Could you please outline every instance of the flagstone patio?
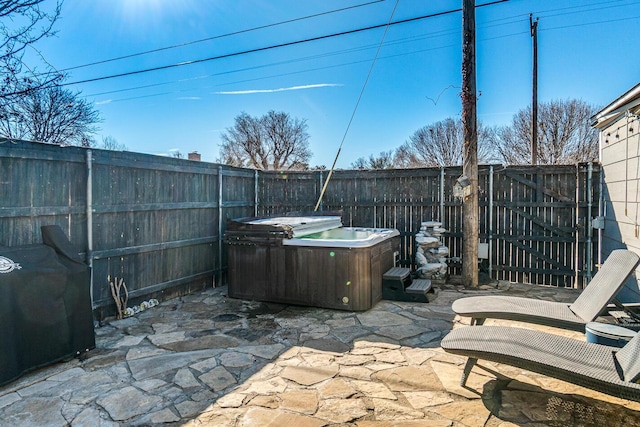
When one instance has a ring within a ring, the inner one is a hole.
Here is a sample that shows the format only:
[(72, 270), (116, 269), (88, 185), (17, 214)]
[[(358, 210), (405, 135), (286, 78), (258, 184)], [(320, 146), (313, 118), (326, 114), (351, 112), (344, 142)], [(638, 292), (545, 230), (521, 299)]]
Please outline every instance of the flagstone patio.
[[(565, 426), (640, 425), (640, 405), (512, 367), (482, 362), (473, 370), (466, 388), (458, 386), (464, 359), (447, 354), (438, 347), (441, 339), (453, 328), (469, 322), (455, 317), (450, 302), (469, 294), (500, 293), (562, 301), (574, 300), (578, 291), (513, 284), (501, 282), (472, 290), (452, 285), (441, 285), (436, 299), (429, 304), (382, 301), (369, 311), (359, 313), (227, 299), (224, 286), (165, 302), (126, 319), (108, 321), (96, 329), (97, 347), (82, 358), (46, 367), (0, 388), (0, 420), (10, 426), (158, 426), (356, 426), (360, 427), (415, 426)], [(584, 340), (583, 334), (543, 328)], [(521, 327), (534, 327), (513, 322), (487, 321)]]

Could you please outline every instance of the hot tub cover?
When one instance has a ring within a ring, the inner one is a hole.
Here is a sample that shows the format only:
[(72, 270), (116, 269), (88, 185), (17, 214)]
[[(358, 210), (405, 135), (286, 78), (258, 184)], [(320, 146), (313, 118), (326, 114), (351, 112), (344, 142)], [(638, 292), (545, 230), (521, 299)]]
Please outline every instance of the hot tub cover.
[(251, 220), (247, 224), (256, 224), (271, 225), (276, 227), (289, 228), (291, 229), (293, 237), (299, 237), (341, 227), (342, 226), (341, 217), (337, 216), (303, 216), (297, 217), (280, 216)]
[(293, 212), (271, 216), (248, 217), (228, 220), (225, 235), (225, 242), (229, 244), (243, 244), (247, 242), (265, 244), (282, 244), (282, 240), (316, 233), (343, 226), (342, 225), (340, 212)]

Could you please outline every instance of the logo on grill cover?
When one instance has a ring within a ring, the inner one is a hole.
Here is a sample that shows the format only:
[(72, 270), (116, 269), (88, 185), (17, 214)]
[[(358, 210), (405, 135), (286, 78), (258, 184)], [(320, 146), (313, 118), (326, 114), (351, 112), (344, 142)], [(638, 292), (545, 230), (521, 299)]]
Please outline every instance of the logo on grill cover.
[(0, 274), (7, 273), (9, 273), (17, 269), (21, 269), (22, 268), (19, 264), (14, 262), (10, 259), (2, 256), (0, 256)]

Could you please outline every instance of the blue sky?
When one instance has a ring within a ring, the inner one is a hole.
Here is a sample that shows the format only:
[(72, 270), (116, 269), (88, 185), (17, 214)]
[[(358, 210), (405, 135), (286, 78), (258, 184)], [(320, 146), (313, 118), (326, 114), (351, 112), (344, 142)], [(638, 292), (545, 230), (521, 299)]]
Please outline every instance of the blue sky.
[[(243, 111), (258, 117), (273, 109), (307, 121), (313, 158), (309, 164), (330, 166), (344, 137), (343, 148), (336, 167), (347, 168), (356, 158), (395, 149), (421, 127), (460, 114), (461, 56), (461, 12), (456, 12), (403, 24), (330, 38), (126, 76), (67, 85), (95, 104), (103, 119), (96, 139), (111, 135), (131, 151), (155, 154), (200, 152), (203, 161), (216, 162), (221, 132), (234, 125), (234, 118)], [(391, 0), (65, 0), (56, 36), (42, 41), (35, 47), (52, 66), (69, 73), (67, 84), (232, 54), (339, 33), (370, 26), (459, 9), (463, 1)], [(640, 26), (640, 0), (514, 0), (476, 9), (478, 117), (486, 126), (508, 124), (515, 112), (531, 104), (531, 40), (528, 14), (539, 19), (539, 102), (576, 97), (596, 106), (606, 105), (640, 81), (640, 57), (636, 40)], [(102, 62), (124, 56), (129, 58)]]

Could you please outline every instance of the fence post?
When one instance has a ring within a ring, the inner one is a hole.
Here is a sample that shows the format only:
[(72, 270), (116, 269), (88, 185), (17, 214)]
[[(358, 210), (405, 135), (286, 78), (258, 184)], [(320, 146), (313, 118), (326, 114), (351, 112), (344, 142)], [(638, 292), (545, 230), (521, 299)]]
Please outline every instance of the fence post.
[[(599, 181), (598, 186), (599, 190), (598, 195), (598, 214), (599, 220), (604, 221), (604, 175), (602, 166), (600, 166), (599, 171)], [(602, 239), (603, 235), (604, 223), (598, 228), (598, 245), (597, 264), (598, 270), (602, 263)]]
[(439, 195), (440, 199), (439, 204), (439, 221), (443, 223), (444, 223), (444, 181), (445, 179), (444, 166), (440, 166), (440, 174)]
[(576, 163), (576, 181), (575, 204), (575, 235), (574, 258), (574, 264), (575, 275), (574, 288), (580, 289), (582, 287), (579, 281), (579, 234), (580, 236), (579, 229), (580, 211), (579, 207), (580, 203), (579, 199), (580, 191), (580, 167), (579, 163)]
[(223, 178), (222, 167), (220, 164), (218, 167), (218, 272), (217, 270), (218, 281), (217, 282), (220, 287), (222, 284), (222, 254), (223, 242), (222, 238), (223, 210)]
[(259, 185), (258, 187), (258, 182), (259, 176), (257, 168), (254, 172), (254, 216), (258, 216), (258, 208), (259, 200), (258, 191)]
[(493, 190), (494, 170), (493, 165), (490, 165), (489, 176), (489, 203), (488, 210), (489, 208), (488, 217), (488, 248), (489, 265), (488, 267), (489, 271), (489, 275), (491, 278), (492, 266), (492, 242), (493, 238), (492, 234), (493, 230)]
[(86, 259), (89, 267), (90, 281), (90, 296), (92, 308), (94, 308), (94, 300), (93, 283), (94, 279), (93, 274), (93, 240), (92, 209), (92, 150), (88, 149), (86, 152), (86, 165), (87, 171), (86, 194), (87, 237), (87, 248)]
[(592, 272), (592, 259), (593, 245), (592, 238), (593, 234), (592, 223), (592, 214), (591, 216), (593, 202), (592, 179), (593, 170), (593, 166), (592, 162), (588, 162), (587, 179), (587, 200), (588, 204), (587, 213), (587, 241), (586, 264), (586, 275), (587, 283), (591, 282)]

